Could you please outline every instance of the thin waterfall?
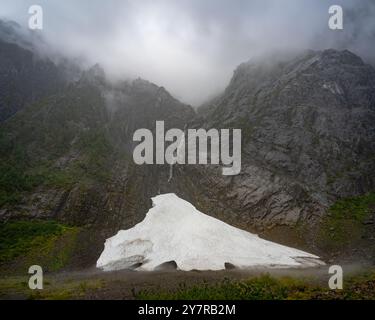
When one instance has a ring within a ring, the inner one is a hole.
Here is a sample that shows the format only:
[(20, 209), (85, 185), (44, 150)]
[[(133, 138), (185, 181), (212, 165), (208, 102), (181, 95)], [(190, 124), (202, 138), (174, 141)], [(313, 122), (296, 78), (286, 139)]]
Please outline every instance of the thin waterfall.
[(185, 149), (183, 147), (185, 143), (186, 132), (187, 128), (187, 123), (184, 128), (184, 131), (180, 139), (180, 142), (175, 153), (175, 157), (176, 157), (173, 163), (171, 164), (170, 165), (169, 177), (168, 182), (169, 183), (172, 181), (173, 177), (173, 167), (176, 163), (177, 164), (179, 157), (180, 159), (181, 154), (181, 150), (183, 150), (185, 153)]

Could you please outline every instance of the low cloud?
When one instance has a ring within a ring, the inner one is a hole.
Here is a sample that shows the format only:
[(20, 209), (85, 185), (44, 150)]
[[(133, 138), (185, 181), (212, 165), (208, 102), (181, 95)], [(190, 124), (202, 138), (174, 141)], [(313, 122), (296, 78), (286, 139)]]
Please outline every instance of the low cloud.
[[(187, 103), (197, 105), (221, 91), (228, 83), (235, 67), (254, 56), (262, 55), (275, 50), (296, 50), (334, 48), (352, 50), (369, 62), (375, 55), (375, 3), (371, 0), (336, 0), (332, 1), (292, 0), (281, 1), (273, 0), (177, 0), (136, 0), (132, 1), (116, 0), (103, 1), (99, 0), (41, 0), (37, 2), (44, 8), (44, 28), (42, 34), (55, 50), (71, 57), (85, 59), (89, 64), (100, 63), (111, 77), (118, 78), (133, 78), (139, 76), (166, 88), (178, 98)], [(35, 4), (33, 0), (2, 0), (0, 6), (0, 15), (5, 18), (14, 20), (27, 27), (29, 5)], [(334, 4), (342, 5), (344, 9), (344, 31), (333, 31), (328, 28), (328, 7)]]

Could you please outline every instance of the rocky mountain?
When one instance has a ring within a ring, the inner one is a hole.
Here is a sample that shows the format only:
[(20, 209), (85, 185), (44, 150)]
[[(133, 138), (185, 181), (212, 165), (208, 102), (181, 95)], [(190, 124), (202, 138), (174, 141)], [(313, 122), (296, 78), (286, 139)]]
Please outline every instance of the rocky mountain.
[(136, 129), (147, 128), (154, 131), (156, 120), (164, 120), (167, 128), (183, 128), (195, 115), (192, 108), (177, 101), (163, 88), (141, 79), (113, 84), (106, 80), (103, 69), (95, 65), (91, 70), (83, 71), (79, 81), (69, 84), (55, 93), (27, 105), (13, 116), (1, 124), (0, 131), (0, 208), (1, 221), (20, 220), (50, 219), (82, 228), (80, 252), (77, 256), (77, 264), (86, 266), (96, 260), (105, 239), (121, 228), (127, 228), (142, 220), (144, 214), (150, 206), (152, 196), (160, 192), (160, 184), (167, 181), (169, 167), (147, 166), (139, 167), (134, 164), (132, 156), (133, 146), (133, 134)]
[[(356, 196), (364, 196), (375, 188), (375, 70), (351, 52), (330, 50), (320, 52), (310, 51), (291, 57), (275, 57), (250, 61), (239, 66), (226, 90), (196, 114), (193, 109), (172, 97), (166, 89), (141, 79), (112, 83), (98, 65), (89, 70), (76, 72), (75, 80), (66, 78), (66, 68), (47, 58), (42, 58), (32, 51), (3, 37), (0, 43), (0, 185), (0, 221), (28, 220), (52, 220), (79, 229), (76, 246), (68, 265), (77, 268), (92, 266), (102, 251), (105, 239), (142, 221), (151, 204), (150, 199), (156, 195), (171, 192), (192, 203), (200, 210), (246, 230), (255, 231), (268, 238), (319, 254), (326, 249), (326, 241), (317, 237), (323, 224), (324, 237), (345, 233), (337, 226), (358, 224), (357, 237), (372, 242), (374, 213), (361, 210), (371, 199), (358, 200), (353, 210), (361, 209), (360, 222), (355, 214), (337, 218), (328, 208), (338, 200)], [(224, 178), (218, 166), (175, 166), (173, 180), (169, 179), (169, 166), (136, 166), (132, 158), (134, 131), (140, 128), (155, 130), (156, 120), (165, 120), (167, 128), (201, 127), (208, 128), (241, 128), (243, 137), (241, 175)], [(366, 222), (365, 235), (360, 226)]]
[(58, 91), (66, 86), (72, 73), (76, 72), (74, 64), (62, 60), (57, 64), (51, 60), (48, 56), (43, 55), (41, 51), (45, 45), (40, 38), (32, 34), (26, 34), (20, 26), (13, 22), (3, 21), (0, 20), (0, 121), (4, 121), (22, 109), (25, 105), (30, 104)]
[[(265, 227), (273, 227), (282, 225), (295, 227), (305, 224), (313, 225), (325, 216), (329, 207), (339, 199), (361, 195), (374, 190), (375, 174), (375, 71), (373, 67), (364, 63), (359, 57), (348, 51), (327, 50), (320, 52), (309, 51), (297, 57), (267, 59), (251, 61), (238, 67), (229, 86), (219, 101), (215, 101), (214, 106), (207, 115), (206, 107), (198, 124), (207, 127), (240, 127), (243, 131), (243, 172), (229, 181), (218, 175), (215, 180), (212, 175), (202, 183), (211, 193), (210, 197), (217, 194), (224, 207), (230, 207), (236, 214), (236, 219), (248, 225), (258, 225), (261, 232)], [(374, 211), (369, 219), (373, 221)], [(307, 236), (305, 231), (303, 237)]]
[(243, 210), (254, 212), (251, 216), (255, 223), (259, 220), (261, 224), (267, 223), (296, 223), (300, 219), (306, 219), (319, 214), (326, 207), (339, 198), (363, 194), (374, 189), (375, 121), (375, 70), (349, 51), (326, 50), (322, 52), (309, 51), (298, 57), (283, 61), (272, 60), (248, 62), (238, 67), (231, 82), (215, 108), (199, 122), (206, 127), (242, 127), (244, 142), (243, 146), (244, 168), (241, 176), (234, 178), (230, 191), (225, 187), (230, 199), (234, 199)]

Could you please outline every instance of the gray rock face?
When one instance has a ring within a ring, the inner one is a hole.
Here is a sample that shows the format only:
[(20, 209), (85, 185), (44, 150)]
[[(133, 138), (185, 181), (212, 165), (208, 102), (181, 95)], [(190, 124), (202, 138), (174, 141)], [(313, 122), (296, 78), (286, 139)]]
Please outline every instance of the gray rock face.
[(0, 41), (0, 122), (10, 117), (20, 110), (26, 105), (36, 101), (56, 92), (61, 89), (65, 82), (61, 74), (56, 65), (47, 59), (40, 59), (31, 52), (20, 47), (16, 44)]
[[(242, 128), (243, 136), (243, 157), (242, 174), (231, 179), (229, 186), (218, 184), (217, 194), (223, 194), (232, 208), (237, 212), (241, 212), (244, 219), (261, 225), (274, 224), (294, 224), (301, 219), (307, 219), (321, 215), (329, 204), (338, 198), (362, 194), (373, 189), (375, 180), (375, 70), (349, 51), (328, 50), (321, 52), (309, 51), (296, 58), (279, 61), (256, 61), (243, 64), (235, 71), (233, 78), (221, 99), (200, 124), (204, 123), (205, 127), (231, 127)], [(218, 177), (216, 181), (222, 181), (223, 177)]]
[(47, 58), (43, 56), (40, 52), (45, 45), (39, 37), (35, 34), (24, 30), (17, 24), (12, 21), (0, 21), (0, 122), (5, 120), (12, 116), (25, 106), (57, 92), (65, 86), (67, 76), (64, 72), (63, 68), (67, 68), (63, 64), (57, 65)]

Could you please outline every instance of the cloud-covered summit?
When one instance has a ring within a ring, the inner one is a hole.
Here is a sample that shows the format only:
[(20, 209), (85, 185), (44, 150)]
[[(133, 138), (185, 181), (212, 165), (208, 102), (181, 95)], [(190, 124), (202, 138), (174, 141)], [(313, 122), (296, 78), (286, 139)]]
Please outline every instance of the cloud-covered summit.
[[(41, 0), (37, 3), (44, 8), (44, 29), (41, 33), (56, 51), (75, 58), (85, 58), (88, 64), (100, 63), (111, 77), (129, 78), (142, 77), (167, 88), (178, 98), (185, 102), (197, 105), (223, 89), (229, 81), (234, 68), (239, 64), (251, 58), (276, 50), (294, 51), (308, 49), (323, 49), (327, 48), (348, 49), (362, 56), (365, 60), (370, 61), (375, 55), (375, 3), (370, 0), (338, 0), (332, 1), (294, 0), (281, 1), (273, 0), (204, 0), (157, 0), (111, 0), (107, 1), (93, 0)], [(27, 26), (29, 5), (35, 4), (33, 0), (2, 0), (0, 6), (0, 17), (15, 20), (23, 26)], [(333, 31), (328, 28), (328, 7), (334, 4), (342, 5), (344, 9), (344, 31)]]

